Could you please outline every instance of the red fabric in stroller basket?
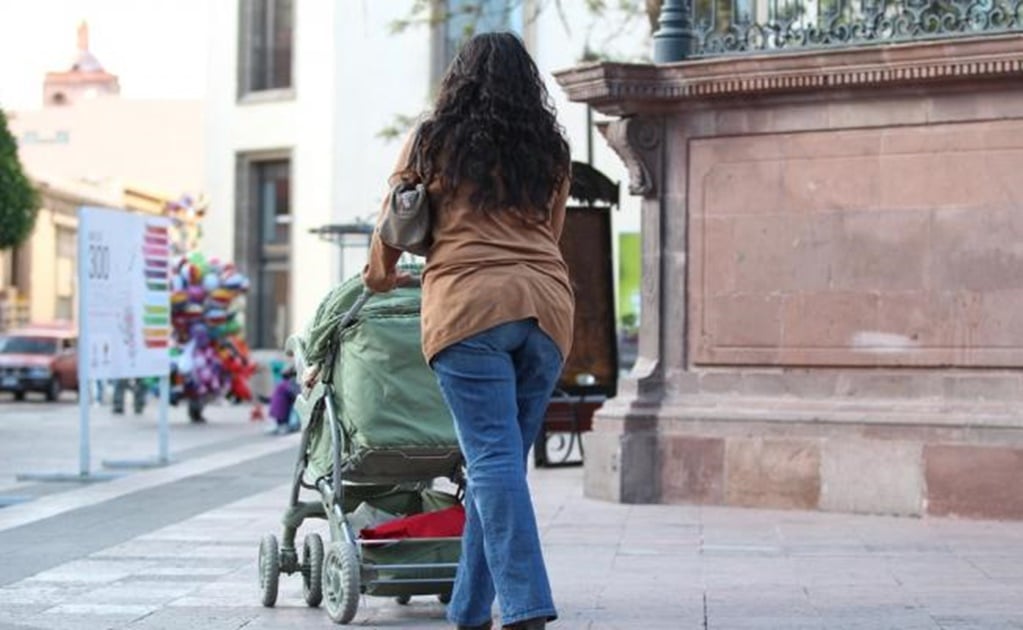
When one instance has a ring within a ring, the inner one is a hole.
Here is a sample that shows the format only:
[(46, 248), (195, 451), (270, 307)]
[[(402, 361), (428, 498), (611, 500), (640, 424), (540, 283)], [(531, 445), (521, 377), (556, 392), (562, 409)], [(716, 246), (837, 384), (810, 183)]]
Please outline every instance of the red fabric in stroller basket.
[(464, 506), (456, 505), (451, 507), (440, 510), (418, 514), (385, 522), (375, 527), (362, 529), (359, 535), (364, 539), (370, 540), (391, 539), (447, 537), (461, 537), (464, 528), (465, 518)]

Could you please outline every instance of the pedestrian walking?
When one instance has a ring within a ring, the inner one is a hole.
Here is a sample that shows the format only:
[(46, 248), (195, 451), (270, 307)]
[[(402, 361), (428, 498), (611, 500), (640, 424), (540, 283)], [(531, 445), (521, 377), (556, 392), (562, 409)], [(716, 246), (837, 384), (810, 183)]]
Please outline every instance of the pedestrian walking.
[(274, 388), (269, 403), (269, 416), (275, 422), (267, 432), (278, 435), (283, 435), (298, 430), (298, 423), (292, 421), (294, 403), (300, 388), (297, 380), (294, 366), (289, 366), (281, 372), (281, 379)]
[(130, 388), (132, 392), (133, 408), (135, 414), (141, 414), (146, 404), (147, 386), (144, 379), (138, 378), (118, 379), (114, 381), (112, 399), (112, 412), (116, 414), (123, 414), (125, 410), (125, 393)]
[[(433, 109), (406, 141), (389, 184), (425, 184), (433, 211), (432, 240), (422, 277), (422, 341), (424, 355), (434, 371), (454, 419), (467, 470), (466, 519), (462, 553), (447, 617), (460, 628), (490, 628), (493, 602), (497, 599), (504, 628), (538, 629), (557, 616), (541, 549), (534, 511), (526, 481), (527, 454), (538, 433), (572, 339), (574, 301), (568, 270), (558, 246), (570, 184), (570, 151), (538, 69), (520, 40), (509, 32), (476, 35), (463, 46), (445, 73)], [(368, 288), (379, 293), (393, 289), (406, 279), (395, 267), (402, 251), (383, 243), (378, 231), (371, 242), (370, 261), (362, 274)]]

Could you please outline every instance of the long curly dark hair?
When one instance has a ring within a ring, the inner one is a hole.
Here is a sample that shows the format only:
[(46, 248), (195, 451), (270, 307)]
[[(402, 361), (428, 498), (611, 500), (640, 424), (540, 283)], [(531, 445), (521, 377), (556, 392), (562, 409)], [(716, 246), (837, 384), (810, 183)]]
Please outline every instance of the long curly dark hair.
[(463, 184), (471, 184), (470, 203), (483, 212), (515, 211), (530, 219), (543, 220), (550, 216), (553, 194), (569, 175), (570, 151), (549, 95), (536, 66), (520, 39), (512, 33), (487, 33), (474, 36), (462, 46), (443, 77), (433, 112), (422, 122), (404, 175), (416, 175), (427, 181), (439, 176), (442, 190), (453, 191)]

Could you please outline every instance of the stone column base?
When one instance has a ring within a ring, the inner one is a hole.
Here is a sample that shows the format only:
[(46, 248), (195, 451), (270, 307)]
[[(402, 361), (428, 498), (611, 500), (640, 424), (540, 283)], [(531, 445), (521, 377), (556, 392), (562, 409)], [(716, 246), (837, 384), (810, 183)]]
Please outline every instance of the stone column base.
[(623, 503), (684, 503), (800, 509), (908, 516), (934, 515), (1023, 520), (1023, 491), (1017, 481), (1023, 477), (1023, 423), (1008, 405), (976, 403), (955, 406), (890, 400), (862, 401), (844, 407), (832, 401), (802, 401), (734, 396), (692, 396), (684, 403), (666, 404), (641, 416), (615, 408), (600, 411), (593, 431), (585, 436), (585, 496)]
[(655, 430), (646, 430), (621, 432), (613, 428), (602, 428), (599, 420), (593, 431), (583, 434), (583, 442), (586, 454), (584, 460), (584, 495), (591, 498), (623, 503), (659, 503), (658, 472), (656, 458), (652, 456), (658, 449), (658, 438)]

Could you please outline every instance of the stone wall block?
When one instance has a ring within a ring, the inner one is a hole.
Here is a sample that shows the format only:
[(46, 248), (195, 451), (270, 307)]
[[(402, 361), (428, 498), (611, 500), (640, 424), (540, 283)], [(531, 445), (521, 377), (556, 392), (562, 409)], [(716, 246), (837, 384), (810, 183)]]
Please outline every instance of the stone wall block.
[(820, 473), (821, 454), (817, 441), (792, 439), (762, 440), (758, 438), (731, 438), (726, 442), (725, 455), (725, 499), (727, 504), (741, 506), (810, 509), (816, 509), (819, 503), (821, 482)]
[(964, 445), (927, 445), (924, 450), (925, 477), (927, 489), (927, 512), (934, 515), (985, 518), (1000, 518), (1023, 519), (1023, 448), (987, 447)]
[(916, 516), (921, 514), (924, 494), (921, 445), (917, 443), (868, 440), (831, 439), (826, 441), (822, 450), (821, 473), (821, 509), (832, 511)]
[(668, 503), (686, 503), (721, 504), (724, 499), (724, 438), (697, 437), (667, 434), (661, 436), (661, 501)]

